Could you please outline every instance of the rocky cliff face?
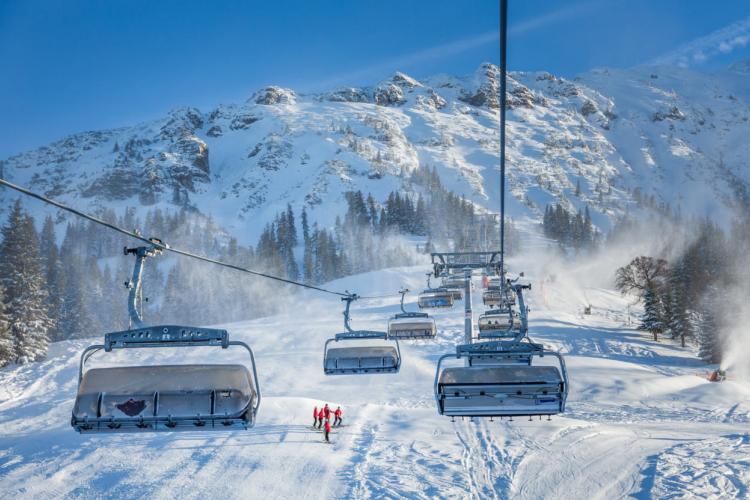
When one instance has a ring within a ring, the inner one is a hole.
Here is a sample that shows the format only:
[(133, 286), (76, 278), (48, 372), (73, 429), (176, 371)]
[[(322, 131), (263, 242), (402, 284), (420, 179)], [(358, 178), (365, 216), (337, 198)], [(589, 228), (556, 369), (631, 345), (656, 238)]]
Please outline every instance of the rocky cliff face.
[[(84, 208), (108, 206), (188, 206), (216, 216), (221, 223), (252, 240), (272, 216), (287, 204), (309, 207), (315, 220), (328, 225), (344, 205), (343, 193), (354, 188), (369, 191), (381, 202), (390, 190), (421, 191), (409, 182), (407, 173), (425, 166), (436, 166), (447, 187), (492, 211), (498, 204), (498, 109), (499, 69), (484, 63), (474, 74), (462, 78), (444, 75), (417, 80), (400, 72), (372, 87), (339, 89), (307, 96), (274, 85), (258, 90), (244, 103), (221, 106), (204, 112), (194, 108), (176, 109), (159, 121), (111, 130), (79, 133), (49, 145), (0, 161), (0, 172), (6, 178)], [(746, 159), (750, 154), (750, 73), (747, 62), (733, 65), (729, 70), (708, 75), (675, 68), (638, 68), (630, 70), (597, 70), (571, 81), (545, 73), (511, 73), (508, 82), (508, 170), (512, 215), (538, 218), (547, 203), (560, 202), (573, 209), (589, 205), (596, 223), (605, 229), (613, 219), (627, 211), (634, 199), (646, 197), (701, 215), (730, 210), (750, 180)], [(2, 205), (13, 195), (0, 191)]]

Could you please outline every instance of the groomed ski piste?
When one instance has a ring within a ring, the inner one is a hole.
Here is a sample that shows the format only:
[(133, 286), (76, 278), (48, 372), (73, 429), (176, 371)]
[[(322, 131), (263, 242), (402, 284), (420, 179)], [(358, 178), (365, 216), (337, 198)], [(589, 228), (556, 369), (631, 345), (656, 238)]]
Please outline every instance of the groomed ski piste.
[[(403, 361), (400, 373), (393, 375), (324, 376), (322, 364), (324, 340), (343, 330), (340, 300), (309, 292), (288, 295), (287, 314), (224, 325), (233, 340), (243, 340), (254, 348), (263, 398), (255, 428), (244, 431), (78, 435), (70, 426), (80, 353), (88, 344), (100, 342), (102, 332), (90, 332), (92, 338), (52, 344), (46, 361), (0, 370), (0, 498), (249, 498), (368, 498), (373, 497), (462, 498), (746, 498), (750, 481), (750, 384), (740, 379), (711, 384), (703, 376), (711, 368), (671, 341), (652, 342), (646, 333), (634, 329), (637, 312), (632, 299), (608, 288), (586, 287), (558, 268), (553, 273), (537, 262), (510, 260), (510, 269), (525, 272), (533, 287), (527, 297), (531, 307), (529, 337), (565, 354), (571, 383), (566, 413), (548, 420), (452, 420), (437, 414), (433, 393), (436, 359), (463, 341), (463, 301), (449, 309), (430, 313), (438, 322), (436, 341), (401, 341)], [(244, 362), (240, 355), (214, 348), (128, 350), (96, 355), (92, 366), (132, 363)], [(345, 278), (329, 284), (332, 288), (373, 295), (405, 286), (420, 291), (428, 265), (379, 271)], [(399, 311), (397, 294), (390, 298), (356, 302), (352, 309), (353, 327), (384, 330), (389, 317)], [(312, 407), (326, 403), (344, 408), (344, 427), (333, 429), (331, 445), (325, 444), (321, 432), (312, 429)], [(475, 293), (475, 318), (481, 311), (481, 293)], [(416, 292), (407, 297), (407, 306), (415, 311)], [(581, 314), (586, 300), (593, 306), (591, 316)]]

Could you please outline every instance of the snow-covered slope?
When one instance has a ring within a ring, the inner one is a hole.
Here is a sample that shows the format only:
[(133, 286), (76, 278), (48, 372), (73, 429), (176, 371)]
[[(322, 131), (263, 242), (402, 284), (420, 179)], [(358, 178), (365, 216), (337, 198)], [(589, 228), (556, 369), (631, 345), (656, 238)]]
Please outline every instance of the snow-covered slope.
[[(174, 110), (162, 119), (114, 130), (80, 133), (41, 148), (0, 161), (0, 175), (83, 208), (163, 205), (192, 206), (217, 218), (222, 225), (246, 242), (254, 242), (263, 225), (290, 202), (298, 211), (304, 203), (314, 218), (327, 225), (343, 210), (343, 192), (355, 189), (371, 192), (381, 203), (391, 190), (420, 191), (407, 181), (408, 173), (422, 166), (436, 166), (446, 186), (495, 212), (498, 204), (498, 69), (486, 63), (468, 77), (436, 76), (418, 81), (400, 72), (372, 87), (339, 89), (316, 95), (300, 95), (289, 89), (270, 87), (257, 91), (247, 101), (206, 111), (188, 108)], [(733, 196), (750, 182), (746, 159), (750, 153), (750, 80), (747, 64), (737, 64), (725, 71), (710, 75), (669, 67), (593, 71), (571, 81), (545, 73), (512, 73), (509, 84), (509, 176), (512, 216), (539, 218), (547, 203), (559, 201), (571, 208), (591, 207), (594, 220), (603, 229), (638, 196), (681, 207), (683, 212), (714, 215), (733, 203)], [(14, 195), (0, 190), (0, 206)]]
[[(87, 342), (80, 340), (53, 344), (47, 361), (0, 370), (0, 496), (29, 498), (72, 497), (237, 498), (363, 498), (370, 497), (577, 498), (664, 497), (746, 498), (750, 481), (750, 384), (737, 380), (712, 385), (700, 377), (708, 369), (690, 353), (666, 343), (657, 344), (627, 326), (627, 299), (607, 289), (572, 287), (560, 274), (533, 274), (531, 337), (565, 353), (572, 383), (567, 414), (548, 421), (455, 421), (437, 415), (431, 392), (436, 358), (462, 339), (463, 308), (436, 313), (440, 333), (436, 342), (403, 343), (403, 367), (398, 375), (324, 377), (322, 370), (323, 341), (341, 329), (340, 302), (315, 295), (295, 302), (293, 313), (225, 326), (235, 338), (247, 341), (255, 348), (263, 398), (256, 429), (238, 432), (80, 436), (68, 426), (76, 384), (78, 355)], [(418, 289), (424, 268), (400, 268), (346, 278), (331, 285), (338, 289), (354, 289), (366, 295), (387, 292), (402, 284)], [(345, 426), (333, 432), (333, 446), (322, 444), (322, 435), (310, 429), (312, 407), (325, 402), (344, 407)], [(386, 318), (397, 310), (396, 298), (358, 303), (353, 318), (359, 327), (385, 328)], [(210, 352), (138, 353), (140, 361), (205, 361)], [(125, 352), (100, 356), (100, 360), (125, 362)], [(579, 315), (585, 300), (593, 305), (592, 316)]]

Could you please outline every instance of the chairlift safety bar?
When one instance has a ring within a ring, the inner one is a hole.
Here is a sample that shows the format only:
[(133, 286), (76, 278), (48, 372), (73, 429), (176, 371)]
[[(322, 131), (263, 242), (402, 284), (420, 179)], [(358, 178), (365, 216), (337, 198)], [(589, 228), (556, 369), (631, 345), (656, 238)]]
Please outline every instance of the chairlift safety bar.
[(335, 341), (351, 339), (388, 339), (386, 332), (363, 330), (356, 330), (335, 334)]

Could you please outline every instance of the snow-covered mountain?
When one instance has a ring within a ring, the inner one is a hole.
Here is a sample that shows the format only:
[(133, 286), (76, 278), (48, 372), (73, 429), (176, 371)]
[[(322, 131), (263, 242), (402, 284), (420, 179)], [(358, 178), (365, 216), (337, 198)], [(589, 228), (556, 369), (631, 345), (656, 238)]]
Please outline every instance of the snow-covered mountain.
[[(409, 184), (408, 173), (423, 166), (436, 166), (446, 186), (494, 212), (498, 204), (498, 67), (485, 63), (472, 75), (460, 77), (440, 75), (418, 81), (400, 72), (372, 87), (339, 89), (319, 94), (301, 95), (292, 90), (273, 86), (256, 91), (247, 101), (206, 111), (190, 108), (175, 109), (162, 119), (112, 130), (79, 133), (49, 145), (0, 161), (0, 176), (84, 208), (163, 205), (192, 206), (217, 218), (222, 225), (246, 242), (254, 242), (263, 225), (290, 202), (298, 211), (305, 204), (315, 219), (327, 225), (344, 210), (344, 192), (361, 188), (382, 202), (391, 190), (417, 191), (421, 188)], [(545, 73), (511, 73), (509, 83), (509, 160), (510, 211), (513, 216), (539, 218), (548, 202), (562, 202), (570, 208), (591, 207), (594, 222), (604, 229), (637, 198), (649, 197), (689, 213), (715, 215), (733, 205), (736, 194), (750, 184), (750, 170), (744, 161), (750, 154), (750, 63), (744, 62), (712, 75), (673, 67), (642, 67), (625, 70), (595, 70), (572, 81)], [(0, 204), (6, 206), (12, 193), (0, 191)]]

